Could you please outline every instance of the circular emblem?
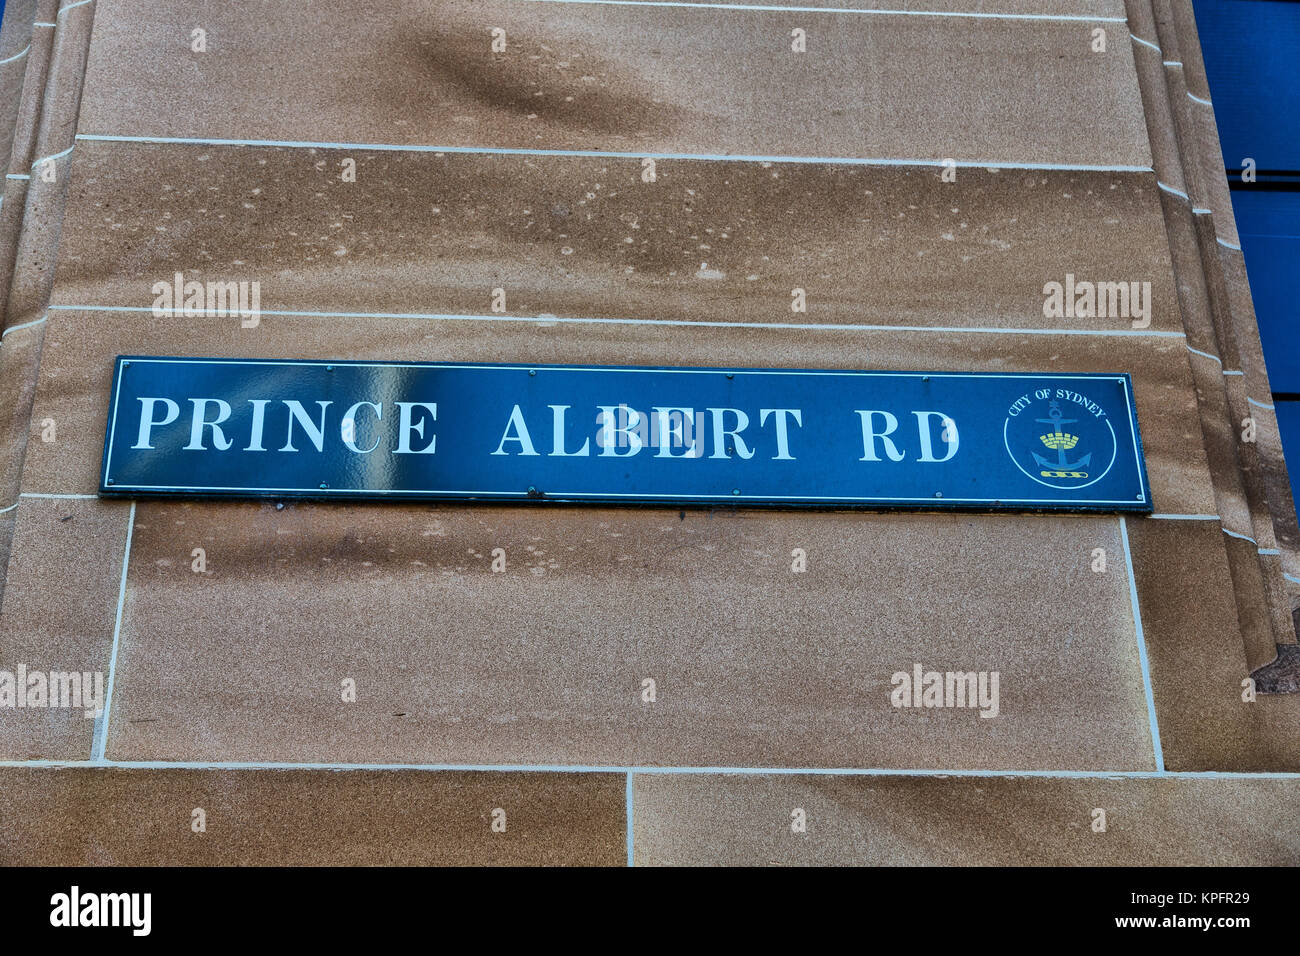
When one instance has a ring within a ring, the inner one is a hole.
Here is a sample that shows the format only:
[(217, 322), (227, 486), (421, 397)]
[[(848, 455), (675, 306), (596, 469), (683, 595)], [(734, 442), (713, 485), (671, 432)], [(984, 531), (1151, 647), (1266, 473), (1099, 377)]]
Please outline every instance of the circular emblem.
[(1004, 426), (1004, 444), (1008, 454), (1019, 469), (1037, 483), (1052, 488), (1066, 490), (1084, 488), (1101, 480), (1113, 467), (1117, 453), (1117, 440), (1106, 409), (1087, 394), (1060, 387), (1034, 389), (1019, 398), (1010, 406)]

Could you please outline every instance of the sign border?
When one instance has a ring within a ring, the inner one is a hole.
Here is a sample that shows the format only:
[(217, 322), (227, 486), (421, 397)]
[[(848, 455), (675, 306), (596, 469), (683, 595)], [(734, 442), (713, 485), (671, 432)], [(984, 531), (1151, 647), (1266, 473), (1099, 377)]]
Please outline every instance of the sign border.
[[(1128, 372), (1106, 373), (891, 371), (692, 366), (688, 367), (451, 362), (284, 359), (219, 357), (119, 355), (115, 358), (98, 493), (101, 498), (345, 501), (474, 501), (478, 503), (637, 504), (646, 506), (715, 507), (726, 502), (791, 510), (851, 508), (884, 511), (970, 511), (1086, 513), (1150, 513), (1154, 511), (1131, 379)], [(751, 375), (773, 375), (890, 378), (984, 378), (1118, 381), (1123, 388), (1141, 494), (1130, 502), (1107, 499), (946, 498), (938, 509), (934, 498), (811, 496), (618, 493), (440, 490), (282, 488), (111, 484), (111, 458), (123, 369), (133, 363), (178, 364), (212, 364), (392, 368), (441, 368), (538, 371)]]

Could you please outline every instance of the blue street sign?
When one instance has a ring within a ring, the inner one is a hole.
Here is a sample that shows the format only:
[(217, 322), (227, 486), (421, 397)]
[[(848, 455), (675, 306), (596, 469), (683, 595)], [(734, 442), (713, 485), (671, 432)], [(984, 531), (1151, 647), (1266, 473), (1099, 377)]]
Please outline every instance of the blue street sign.
[(101, 477), (101, 495), (295, 498), (517, 500), (659, 504), (736, 502), (748, 505), (946, 508), (1148, 512), (1152, 511), (1130, 381), (1126, 374), (951, 373), (299, 361), (122, 356), (116, 362)]

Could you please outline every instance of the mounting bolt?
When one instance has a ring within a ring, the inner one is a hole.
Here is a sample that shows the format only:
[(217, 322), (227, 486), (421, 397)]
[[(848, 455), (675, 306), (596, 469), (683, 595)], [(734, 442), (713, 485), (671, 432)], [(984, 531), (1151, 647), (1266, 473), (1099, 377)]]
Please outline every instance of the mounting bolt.
[(530, 369), (528, 373), (530, 377), (535, 377), (536, 375), (536, 370), (534, 369)]
[(740, 489), (733, 489), (732, 494), (736, 496), (740, 495)]
[(323, 490), (327, 488), (327, 483), (325, 482), (321, 482), (319, 486), (319, 488)]
[(942, 492), (935, 492), (934, 497), (937, 498), (942, 498), (943, 496)]

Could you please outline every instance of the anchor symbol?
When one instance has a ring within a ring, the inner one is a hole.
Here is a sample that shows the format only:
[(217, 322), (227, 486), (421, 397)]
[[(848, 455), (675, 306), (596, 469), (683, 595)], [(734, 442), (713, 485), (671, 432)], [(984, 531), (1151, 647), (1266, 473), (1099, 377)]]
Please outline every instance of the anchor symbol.
[(1040, 436), (1040, 440), (1050, 449), (1056, 449), (1058, 460), (1054, 463), (1035, 453), (1033, 457), (1042, 470), (1039, 474), (1043, 477), (1068, 478), (1088, 478), (1087, 472), (1077, 470), (1090, 464), (1091, 452), (1074, 462), (1067, 461), (1066, 453), (1078, 443), (1078, 437), (1063, 431), (1061, 425), (1075, 423), (1078, 419), (1065, 419), (1057, 401), (1051, 401), (1049, 408), (1049, 417), (1045, 419), (1036, 419), (1037, 422), (1052, 425), (1054, 430), (1048, 434)]

